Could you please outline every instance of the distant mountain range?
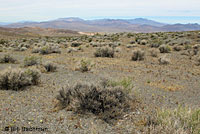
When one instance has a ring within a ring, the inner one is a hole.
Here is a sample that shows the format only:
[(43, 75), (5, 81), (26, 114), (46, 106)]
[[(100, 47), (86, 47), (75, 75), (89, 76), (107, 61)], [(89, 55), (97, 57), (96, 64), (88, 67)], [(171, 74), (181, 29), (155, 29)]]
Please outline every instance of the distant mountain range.
[(82, 32), (164, 32), (185, 31), (191, 31), (200, 30), (200, 25), (198, 24), (166, 24), (142, 18), (130, 19), (102, 19), (90, 20), (86, 20), (79, 18), (72, 17), (70, 18), (62, 18), (54, 20), (49, 21), (37, 22), (22, 22), (9, 24), (5, 25), (1, 25), (1, 22), (0, 25), (3, 27), (14, 28), (31, 27), (50, 28), (61, 29), (65, 29)]
[(62, 29), (45, 28), (33, 27), (14, 28), (10, 28), (0, 27), (0, 36), (2, 37), (4, 36), (9, 37), (7, 36), (14, 37), (20, 37), (18, 36), (26, 37), (30, 37), (28, 36), (32, 37), (45, 36), (64, 36), (68, 35), (70, 36), (75, 35), (79, 35), (79, 33), (75, 31)]

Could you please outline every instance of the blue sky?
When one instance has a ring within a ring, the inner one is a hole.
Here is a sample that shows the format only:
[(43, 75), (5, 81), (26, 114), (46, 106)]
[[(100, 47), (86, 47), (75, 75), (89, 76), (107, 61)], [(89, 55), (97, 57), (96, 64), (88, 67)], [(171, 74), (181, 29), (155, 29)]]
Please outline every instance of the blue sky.
[(51, 20), (59, 18), (70, 17), (79, 17), (87, 19), (94, 18), (104, 18), (112, 16), (112, 17), (116, 18), (119, 16), (125, 17), (136, 16), (140, 17), (141, 16), (183, 16), (181, 17), (188, 16), (200, 16), (200, 0), (164, 0), (166, 1), (160, 0), (69, 0), (11, 0), (0, 0), (0, 22), (14, 22), (27, 20), (40, 21)]

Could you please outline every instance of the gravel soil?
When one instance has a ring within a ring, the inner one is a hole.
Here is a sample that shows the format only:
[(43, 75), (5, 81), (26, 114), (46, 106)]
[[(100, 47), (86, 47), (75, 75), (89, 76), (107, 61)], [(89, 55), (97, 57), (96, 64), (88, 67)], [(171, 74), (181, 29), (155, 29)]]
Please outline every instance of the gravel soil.
[[(82, 52), (67, 53), (63, 48), (61, 54), (51, 54), (42, 56), (38, 54), (31, 54), (30, 50), (23, 52), (15, 52), (9, 51), (0, 53), (2, 57), (5, 53), (9, 53), (17, 59), (20, 64), (0, 64), (0, 69), (2, 70), (10, 66), (14, 68), (18, 67), (22, 67), (24, 57), (32, 55), (41, 56), (43, 61), (51, 61), (57, 64), (58, 68), (56, 72), (48, 73), (42, 73), (40, 85), (28, 87), (22, 91), (0, 90), (0, 129), (0, 133), (5, 134), (9, 133), (16, 134), (30, 133), (37, 134), (41, 133), (46, 134), (85, 134), (106, 133), (110, 134), (123, 133), (139, 133), (140, 128), (135, 124), (148, 114), (147, 113), (151, 114), (151, 110), (157, 108), (175, 108), (181, 105), (193, 108), (200, 108), (200, 66), (196, 66), (194, 60), (190, 60), (187, 56), (180, 54), (183, 52), (172, 52), (166, 55), (171, 59), (171, 63), (168, 65), (159, 65), (158, 58), (151, 57), (148, 52), (144, 60), (145, 61), (131, 61), (131, 50), (122, 46), (122, 51), (116, 54), (114, 58), (96, 58), (93, 56), (94, 48), (90, 47), (84, 47)], [(97, 118), (93, 115), (79, 115), (75, 114), (71, 111), (66, 111), (65, 109), (55, 112), (53, 110), (56, 102), (55, 98), (61, 88), (67, 84), (73, 84), (79, 81), (94, 83), (98, 83), (101, 79), (106, 78), (117, 80), (128, 77), (132, 79), (133, 88), (131, 94), (137, 96), (141, 101), (141, 107), (134, 112), (124, 116), (122, 120), (117, 121), (114, 125), (108, 124)], [(74, 70), (79, 60), (84, 57), (87, 58), (95, 64), (91, 71), (83, 73)], [(35, 130), (23, 131), (21, 127), (32, 128), (38, 128)], [(5, 127), (9, 127), (9, 132), (4, 131)], [(16, 131), (11, 132), (11, 128), (15, 128)], [(147, 52), (147, 48), (142, 46)], [(148, 107), (148, 111), (144, 110)]]

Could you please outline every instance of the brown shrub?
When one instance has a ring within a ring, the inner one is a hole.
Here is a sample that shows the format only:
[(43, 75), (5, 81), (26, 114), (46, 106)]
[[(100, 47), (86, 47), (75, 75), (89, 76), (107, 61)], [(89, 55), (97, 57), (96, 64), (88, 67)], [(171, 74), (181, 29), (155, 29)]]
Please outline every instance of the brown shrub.
[(124, 90), (120, 87), (111, 87), (86, 84), (80, 83), (78, 83), (73, 86), (68, 86), (64, 87), (59, 91), (59, 95), (57, 96), (57, 100), (59, 100), (59, 104), (61, 104), (61, 108), (68, 108), (68, 110), (71, 110), (77, 113), (85, 114), (86, 113), (91, 113), (97, 116), (101, 119), (108, 123), (110, 123), (115, 120), (119, 119), (124, 113), (129, 111), (130, 109), (130, 100), (131, 100), (129, 96), (122, 91)]

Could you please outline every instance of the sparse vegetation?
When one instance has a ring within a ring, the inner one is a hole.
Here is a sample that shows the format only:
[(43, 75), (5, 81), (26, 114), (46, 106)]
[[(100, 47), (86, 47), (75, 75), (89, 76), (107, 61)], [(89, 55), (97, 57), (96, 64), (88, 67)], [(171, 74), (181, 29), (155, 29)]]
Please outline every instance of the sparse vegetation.
[[(12, 126), (17, 123), (19, 127), (33, 125), (40, 126), (46, 124), (52, 133), (117, 133), (150, 134), (199, 134), (199, 114), (200, 100), (199, 96), (200, 56), (200, 31), (180, 32), (131, 33), (84, 33), (68, 36), (65, 30), (59, 29), (60, 33), (55, 35), (56, 29), (48, 29), (48, 36), (46, 36), (47, 31), (43, 32), (40, 28), (23, 28), (11, 29), (18, 34), (14, 34), (7, 28), (7, 35), (3, 35), (1, 27), (0, 29), (0, 60), (3, 63), (22, 63), (20, 64), (0, 64), (0, 83), (0, 93), (1, 99), (0, 104), (1, 122), (3, 126)], [(24, 36), (22, 32), (32, 31)], [(55, 96), (56, 91), (59, 94), (56, 100)], [(98, 57), (109, 57), (107, 58), (96, 58)], [(31, 87), (31, 86), (40, 84), (41, 85)], [(108, 78), (106, 79), (100, 82), (104, 78)], [(25, 91), (19, 90), (29, 89)], [(88, 83), (79, 82), (83, 81)]]

